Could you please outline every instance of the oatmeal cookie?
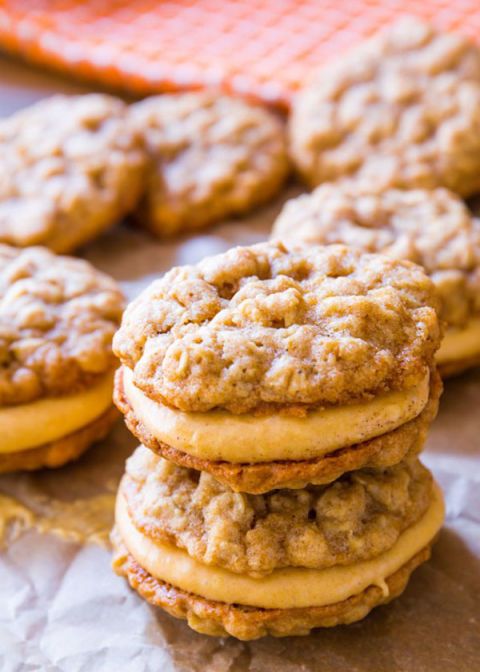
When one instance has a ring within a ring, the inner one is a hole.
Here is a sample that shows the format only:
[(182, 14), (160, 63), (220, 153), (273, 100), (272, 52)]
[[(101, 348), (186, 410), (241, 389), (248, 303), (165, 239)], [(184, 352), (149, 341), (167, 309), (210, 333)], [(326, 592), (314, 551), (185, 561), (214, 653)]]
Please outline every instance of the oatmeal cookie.
[(480, 316), (480, 220), (474, 219), (461, 199), (442, 187), (430, 191), (419, 189), (405, 191), (393, 189), (377, 192), (364, 189), (353, 182), (323, 184), (310, 194), (293, 199), (287, 203), (274, 225), (271, 236), (291, 244), (300, 243), (325, 245), (343, 243), (368, 252), (380, 252), (394, 259), (407, 259), (422, 266), (431, 277), (442, 300), (441, 317), (449, 327), (462, 327), (475, 315)]
[(367, 400), (386, 392), (405, 389), (418, 383), (431, 365), (441, 337), (437, 316), (438, 303), (433, 284), (418, 266), (340, 246), (320, 247), (296, 250), (277, 241), (232, 250), (203, 260), (198, 265), (174, 268), (144, 291), (128, 308), (114, 340), (114, 349), (124, 365), (133, 370), (134, 384), (151, 399), (182, 411), (201, 412), (220, 408), (234, 414), (285, 411), (304, 415), (309, 408)]
[(442, 385), (438, 372), (432, 372), (430, 382), (430, 395), (426, 406), (419, 416), (391, 431), (358, 444), (344, 447), (316, 458), (299, 460), (277, 460), (255, 463), (233, 463), (196, 457), (166, 444), (154, 437), (136, 416), (124, 394), (122, 369), (116, 375), (114, 398), (116, 405), (123, 414), (127, 426), (139, 441), (155, 453), (180, 466), (211, 474), (215, 479), (237, 492), (260, 494), (279, 488), (302, 488), (310, 484), (320, 485), (330, 483), (345, 473), (364, 468), (383, 469), (398, 464), (402, 459), (414, 457), (421, 451), (425, 442), (428, 430), (437, 414)]
[(186, 550), (188, 554), (204, 564), (222, 567), (236, 573), (260, 577), (282, 567), (301, 567), (317, 569), (350, 564), (375, 557), (392, 547), (404, 530), (422, 517), (430, 504), (432, 481), (430, 474), (416, 458), (384, 470), (363, 470), (348, 474), (328, 486), (310, 486), (296, 490), (276, 490), (259, 496), (235, 492), (208, 474), (176, 466), (141, 445), (128, 460), (120, 490), (126, 498), (130, 515), (137, 528), (150, 537)]
[(480, 52), (476, 46), (460, 35), (439, 32), (432, 27), (417, 20), (411, 19), (398, 22), (322, 69), (307, 87), (297, 95), (293, 105), (290, 127), (290, 152), (297, 169), (309, 185), (315, 186), (321, 183), (351, 177), (366, 185), (403, 188), (430, 188), (444, 186), (465, 197), (480, 189)]
[(268, 200), (278, 192), (288, 172), (283, 124), (272, 113), (239, 99), (211, 92), (196, 92), (152, 97), (131, 107), (132, 125), (143, 134), (150, 159), (146, 191), (137, 213), (137, 221), (157, 236), (168, 236), (185, 231), (199, 229), (224, 218), (245, 213)]
[(120, 100), (103, 93), (77, 96), (58, 95), (34, 105), (0, 121), (0, 242), (22, 247), (44, 245), (57, 252), (69, 252), (92, 239), (132, 210), (138, 200), (142, 186), (146, 157), (141, 138), (128, 121), (127, 106)]
[(403, 592), (413, 571), (431, 557), (431, 543), (426, 546), (399, 569), (387, 578), (383, 587), (371, 585), (360, 593), (340, 602), (325, 606), (290, 609), (263, 609), (209, 600), (197, 595), (182, 590), (155, 578), (142, 568), (126, 548), (116, 530), (111, 537), (114, 548), (113, 568), (117, 574), (126, 578), (132, 588), (138, 592), (140, 596), (154, 606), (160, 607), (172, 616), (186, 620), (191, 628), (203, 634), (220, 637), (230, 635), (241, 640), (250, 640), (269, 635), (277, 637), (308, 635), (313, 628), (326, 627), (352, 623), (365, 617), (375, 606), (386, 604)]
[(57, 397), (88, 388), (93, 385), (115, 365), (111, 345), (112, 337), (120, 321), (125, 299), (112, 279), (96, 270), (87, 262), (71, 258), (57, 256), (43, 248), (19, 249), (0, 244), (0, 407), (23, 404), (47, 397)]

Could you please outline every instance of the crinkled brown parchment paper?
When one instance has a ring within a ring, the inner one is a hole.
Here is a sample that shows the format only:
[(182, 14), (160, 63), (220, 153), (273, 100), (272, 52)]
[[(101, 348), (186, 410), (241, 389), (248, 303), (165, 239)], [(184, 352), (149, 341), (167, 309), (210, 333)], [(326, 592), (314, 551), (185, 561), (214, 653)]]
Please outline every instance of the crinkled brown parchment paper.
[[(5, 672), (105, 672), (169, 672), (174, 669), (207, 672), (345, 672), (475, 672), (480, 669), (480, 370), (449, 382), (424, 457), (446, 492), (449, 513), (431, 562), (417, 570), (403, 596), (390, 605), (376, 610), (363, 622), (346, 627), (320, 631), (308, 637), (243, 643), (230, 639), (212, 639), (190, 631), (185, 624), (150, 608), (110, 570), (108, 539), (115, 490), (126, 458), (136, 444), (120, 422), (107, 441), (91, 450), (79, 462), (56, 471), (0, 477), (0, 671)], [(150, 280), (173, 265), (194, 262), (204, 256), (227, 249), (230, 245), (256, 242), (266, 237), (278, 204), (239, 224), (224, 224), (202, 235), (162, 245), (126, 227), (115, 230), (84, 251), (84, 257), (122, 282), (128, 297), (134, 297)], [(0, 114), (5, 114), (55, 90), (73, 87), (0, 60)]]

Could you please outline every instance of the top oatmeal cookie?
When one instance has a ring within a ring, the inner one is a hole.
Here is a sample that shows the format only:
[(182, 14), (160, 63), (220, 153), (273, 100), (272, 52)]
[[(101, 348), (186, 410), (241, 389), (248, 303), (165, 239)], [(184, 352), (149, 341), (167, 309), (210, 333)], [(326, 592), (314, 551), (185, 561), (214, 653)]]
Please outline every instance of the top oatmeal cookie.
[(115, 362), (111, 348), (112, 336), (120, 321), (124, 300), (119, 288), (111, 278), (97, 271), (87, 262), (66, 257), (58, 257), (42, 247), (23, 250), (0, 244), (0, 406), (27, 403), (46, 396), (55, 396), (75, 391), (94, 383), (97, 377), (107, 372)]
[(41, 244), (57, 252), (69, 252), (92, 239), (131, 210), (139, 198), (145, 159), (140, 137), (129, 125), (126, 105), (118, 99), (100, 93), (76, 96), (58, 95), (36, 104), (0, 121), (0, 242), (22, 247)]
[(288, 201), (274, 225), (271, 236), (288, 242), (326, 245), (337, 243), (347, 244), (367, 252), (381, 252), (395, 259), (407, 259), (423, 266), (432, 279), (442, 299), (441, 316), (449, 326), (464, 326), (473, 314), (480, 313), (480, 221), (473, 218), (462, 200), (446, 189), (422, 190), (401, 190), (389, 189), (375, 194), (361, 188), (355, 182), (325, 183), (311, 193)]
[(191, 93), (151, 97), (131, 107), (132, 123), (144, 136), (150, 160), (146, 191), (138, 213), (138, 222), (159, 236), (166, 236), (188, 230), (197, 229), (229, 216), (241, 214), (266, 201), (278, 191), (286, 176), (288, 169), (283, 124), (267, 110), (236, 98), (211, 92)]
[(183, 411), (206, 411), (221, 407), (233, 413), (287, 409), (298, 411), (310, 406), (347, 403), (394, 389), (403, 389), (420, 381), (431, 364), (440, 336), (434, 287), (421, 268), (409, 262), (403, 262), (338, 246), (289, 249), (279, 241), (232, 249), (225, 253), (205, 259), (196, 265), (174, 268), (144, 291), (127, 309), (121, 327), (114, 339), (114, 350), (124, 364), (134, 370), (134, 383), (151, 398)]
[(362, 181), (368, 186), (377, 185), (405, 188), (445, 186), (462, 195), (472, 194), (480, 189), (480, 50), (461, 35), (439, 33), (432, 27), (417, 20), (410, 19), (401, 21), (381, 32), (340, 59), (322, 69), (315, 79), (297, 97), (294, 103), (290, 127), (291, 154), (300, 173), (311, 186), (349, 176)]

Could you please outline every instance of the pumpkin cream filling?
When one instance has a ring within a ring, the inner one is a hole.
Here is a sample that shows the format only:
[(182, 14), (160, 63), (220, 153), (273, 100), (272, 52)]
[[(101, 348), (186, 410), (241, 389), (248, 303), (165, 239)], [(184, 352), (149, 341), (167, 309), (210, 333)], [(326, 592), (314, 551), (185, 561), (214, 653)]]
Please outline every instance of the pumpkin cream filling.
[(111, 369), (94, 385), (89, 388), (70, 395), (40, 399), (30, 403), (0, 408), (0, 425), (1, 429), (0, 444), (0, 454), (19, 452), (46, 444), (66, 436), (86, 426), (102, 415), (112, 404), (113, 378), (114, 373)]
[(459, 361), (473, 357), (480, 354), (480, 318), (475, 318), (470, 320), (464, 328), (449, 328), (446, 332), (440, 347), (436, 355), (436, 359), (439, 365), (449, 362)]
[(390, 549), (374, 558), (346, 566), (337, 566), (319, 570), (300, 568), (279, 569), (264, 577), (260, 578), (235, 573), (220, 567), (206, 565), (192, 558), (184, 550), (158, 542), (138, 530), (129, 515), (126, 501), (120, 489), (116, 506), (116, 525), (128, 551), (143, 568), (155, 578), (180, 589), (208, 599), (229, 604), (237, 604), (269, 609), (286, 609), (328, 605), (338, 603), (362, 592), (370, 586), (379, 586), (388, 595), (386, 580), (432, 541), (441, 527), (444, 517), (444, 505), (440, 489), (434, 484), (431, 505), (421, 519), (404, 531)]
[(260, 463), (277, 460), (303, 460), (320, 457), (333, 451), (365, 441), (393, 430), (419, 415), (427, 403), (429, 396), (429, 372), (427, 371), (419, 384), (407, 390), (386, 393), (370, 401), (332, 408), (313, 410), (302, 418), (279, 413), (261, 416), (251, 414), (235, 415), (223, 410), (215, 410), (204, 413), (186, 412), (171, 408), (150, 398), (133, 383), (133, 371), (124, 366), (122, 370), (124, 393), (136, 418), (156, 440), (195, 457), (215, 461)]

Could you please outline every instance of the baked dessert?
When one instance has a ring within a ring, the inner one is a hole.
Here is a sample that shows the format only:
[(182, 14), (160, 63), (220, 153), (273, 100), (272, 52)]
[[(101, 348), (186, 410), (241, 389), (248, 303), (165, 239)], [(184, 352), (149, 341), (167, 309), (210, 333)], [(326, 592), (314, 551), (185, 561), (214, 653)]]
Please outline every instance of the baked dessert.
[(462, 200), (444, 188), (430, 190), (402, 190), (388, 189), (380, 192), (364, 189), (354, 182), (344, 181), (340, 183), (325, 183), (309, 194), (301, 196), (288, 202), (274, 224), (272, 235), (289, 243), (320, 244), (344, 243), (368, 252), (381, 252), (395, 259), (407, 259), (423, 266), (435, 285), (442, 304), (440, 315), (446, 326), (446, 333), (436, 359), (442, 376), (457, 373), (480, 363), (480, 220), (474, 219)]
[(153, 283), (128, 307), (114, 339), (114, 350), (123, 365), (116, 376), (115, 403), (124, 414), (128, 427), (143, 444), (177, 464), (208, 472), (235, 490), (257, 494), (281, 487), (295, 488), (331, 482), (347, 471), (368, 467), (384, 468), (420, 451), (429, 425), (436, 413), (441, 387), (433, 359), (441, 337), (437, 315), (438, 302), (432, 282), (417, 265), (340, 246), (294, 249), (276, 241), (232, 250), (189, 266), (175, 268)]
[(314, 627), (351, 623), (364, 617), (375, 606), (388, 602), (403, 591), (413, 570), (429, 558), (431, 545), (444, 519), (441, 494), (428, 471), (415, 458), (383, 470), (361, 470), (341, 477), (333, 484), (294, 490), (279, 490), (263, 495), (238, 494), (205, 473), (173, 465), (142, 446), (129, 459), (117, 498), (113, 566), (145, 600), (177, 617), (186, 619), (192, 628), (207, 635), (232, 635), (245, 641), (269, 634), (274, 636), (305, 635)]
[(90, 241), (119, 220), (133, 208), (140, 195), (146, 158), (140, 137), (130, 126), (127, 114), (128, 107), (120, 100), (102, 93), (76, 96), (55, 95), (0, 121), (0, 242), (20, 247), (42, 245), (61, 253), (69, 252)]
[(103, 438), (118, 416), (112, 402), (112, 392), (115, 363), (111, 346), (112, 336), (120, 321), (124, 300), (115, 282), (84, 261), (55, 255), (46, 249), (37, 247), (23, 250), (0, 244), (0, 425), (2, 429), (0, 439), (0, 472), (59, 466), (78, 456), (94, 442)]
[(243, 214), (271, 198), (278, 192), (286, 177), (288, 170), (283, 124), (277, 117), (263, 108), (233, 97), (212, 92), (194, 92), (151, 97), (131, 107), (132, 124), (144, 137), (150, 160), (146, 190), (137, 213), (137, 222), (156, 235), (162, 237), (201, 228), (227, 217)]
[(298, 95), (294, 101), (290, 127), (290, 153), (297, 170), (309, 185), (316, 186), (321, 183), (350, 177), (368, 186), (407, 188), (430, 188), (444, 186), (463, 196), (480, 191), (480, 50), (463, 36), (442, 32), (416, 19), (404, 19), (379, 33), (344, 56), (326, 65)]

